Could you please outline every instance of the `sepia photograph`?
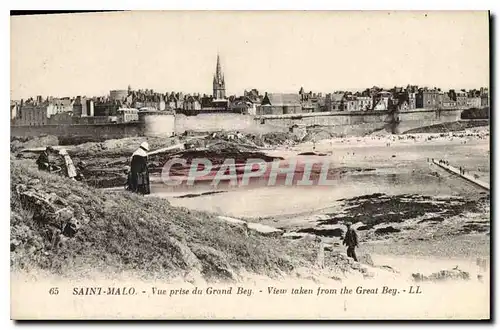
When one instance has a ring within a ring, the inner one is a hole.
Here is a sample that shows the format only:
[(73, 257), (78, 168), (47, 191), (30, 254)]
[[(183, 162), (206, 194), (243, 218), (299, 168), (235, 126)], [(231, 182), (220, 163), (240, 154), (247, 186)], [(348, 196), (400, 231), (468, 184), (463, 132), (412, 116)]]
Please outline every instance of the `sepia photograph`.
[(11, 320), (284, 320), (490, 320), (490, 313), (490, 29), (491, 19), (489, 11), (154, 11), (10, 13), (10, 288)]

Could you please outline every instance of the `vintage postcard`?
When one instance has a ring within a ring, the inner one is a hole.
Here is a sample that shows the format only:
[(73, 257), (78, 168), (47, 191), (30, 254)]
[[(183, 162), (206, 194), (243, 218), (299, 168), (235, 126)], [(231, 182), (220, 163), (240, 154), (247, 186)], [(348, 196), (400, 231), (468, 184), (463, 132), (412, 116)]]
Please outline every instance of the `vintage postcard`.
[(73, 319), (182, 319), (401, 320), (490, 320), (490, 106), (489, 11), (125, 11), (11, 16), (10, 234), (11, 318), (16, 320)]

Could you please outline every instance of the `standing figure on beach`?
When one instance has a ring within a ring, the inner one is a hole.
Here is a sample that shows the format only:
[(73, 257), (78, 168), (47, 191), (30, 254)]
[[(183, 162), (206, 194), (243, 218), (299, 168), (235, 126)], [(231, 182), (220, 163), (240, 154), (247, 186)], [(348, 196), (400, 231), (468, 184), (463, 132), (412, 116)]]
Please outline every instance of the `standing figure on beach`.
[(358, 236), (356, 232), (352, 227), (352, 224), (349, 222), (346, 223), (347, 229), (347, 231), (342, 244), (347, 246), (347, 256), (352, 258), (356, 261), (358, 261), (355, 251), (355, 247), (359, 247), (358, 240)]
[(150, 188), (149, 173), (147, 165), (147, 153), (149, 150), (149, 146), (147, 142), (143, 142), (140, 146), (132, 155), (130, 163), (130, 171), (128, 177), (128, 184), (127, 189), (133, 192), (145, 195), (150, 193)]

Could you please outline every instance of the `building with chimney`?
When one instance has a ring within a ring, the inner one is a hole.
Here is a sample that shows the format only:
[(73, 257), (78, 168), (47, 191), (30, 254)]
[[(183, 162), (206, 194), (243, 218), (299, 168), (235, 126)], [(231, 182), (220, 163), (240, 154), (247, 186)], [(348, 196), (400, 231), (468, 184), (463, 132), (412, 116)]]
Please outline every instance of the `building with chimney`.
[(481, 87), (480, 90), (481, 103), (481, 107), (485, 107), (489, 106), (489, 92), (488, 88), (485, 88)]
[(345, 93), (343, 92), (336, 92), (332, 93), (328, 93), (326, 96), (325, 101), (326, 111), (330, 112), (343, 111), (345, 107)]
[(181, 92), (174, 93), (173, 90), (166, 98), (165, 100), (167, 104), (166, 103), (166, 108), (170, 110), (176, 110), (183, 109), (184, 94)]
[(391, 93), (387, 91), (378, 91), (373, 97), (373, 110), (378, 111), (385, 111), (390, 109), (392, 102), (392, 93)]
[(88, 99), (84, 96), (77, 96), (73, 104), (73, 116), (78, 117), (94, 116), (93, 102), (93, 99)]
[(36, 100), (31, 98), (25, 101), (21, 100), (16, 118), (13, 124), (17, 126), (34, 126), (47, 125), (53, 123), (48, 119), (58, 114), (63, 113), (63, 115), (57, 116), (55, 120), (60, 117), (66, 118), (71, 117), (73, 110), (73, 101), (70, 97), (58, 98), (47, 97), (45, 100), (39, 95)]
[(183, 103), (183, 110), (188, 111), (195, 111), (195, 113), (201, 112), (199, 111), (202, 110), (202, 106), (200, 98), (201, 97), (197, 94), (191, 95), (189, 94), (185, 96)]
[(421, 108), (436, 109), (442, 106), (443, 100), (443, 94), (440, 89), (434, 87), (433, 89), (423, 88), (419, 89), (415, 99), (416, 108)]
[(300, 100), (300, 95), (293, 93), (266, 93), (260, 106), (257, 107), (257, 115), (274, 115), (293, 114), (302, 113), (302, 106)]
[(464, 89), (460, 90), (461, 91), (456, 92), (456, 97), (457, 107), (461, 108), (465, 108), (468, 106), (467, 103), (468, 102), (467, 93)]

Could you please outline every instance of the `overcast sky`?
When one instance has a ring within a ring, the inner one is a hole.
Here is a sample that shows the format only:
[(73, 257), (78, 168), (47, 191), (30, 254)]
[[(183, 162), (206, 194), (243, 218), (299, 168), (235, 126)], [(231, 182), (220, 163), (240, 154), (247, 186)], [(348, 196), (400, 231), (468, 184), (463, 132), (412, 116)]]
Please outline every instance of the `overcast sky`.
[(478, 88), (489, 84), (489, 25), (487, 12), (236, 12), (152, 12), (131, 12), (76, 14), (11, 17), (11, 98), (16, 99), (39, 95), (67, 96), (84, 95), (105, 95), (112, 89), (126, 89), (129, 84), (135, 89), (146, 88), (161, 91), (173, 91), (212, 93), (212, 81), (218, 51), (226, 81), (227, 94), (242, 94), (244, 89), (258, 88), (260, 92), (297, 92), (302, 85), (307, 91), (326, 92), (342, 89), (359, 89), (375, 85), (387, 87), (410, 84), (434, 86), (445, 88)]

